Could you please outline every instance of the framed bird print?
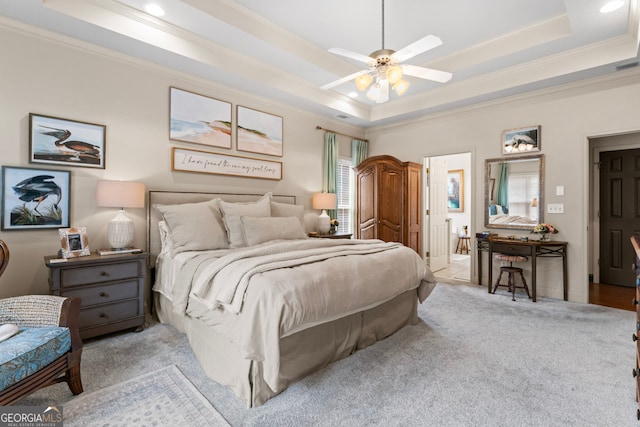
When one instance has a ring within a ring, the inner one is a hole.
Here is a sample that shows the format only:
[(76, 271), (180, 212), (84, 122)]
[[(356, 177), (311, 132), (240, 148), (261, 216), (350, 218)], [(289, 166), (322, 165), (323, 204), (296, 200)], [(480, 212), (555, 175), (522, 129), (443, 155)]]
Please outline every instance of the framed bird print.
[(37, 163), (96, 168), (105, 168), (106, 126), (102, 125), (83, 122), (30, 113), (30, 128), (29, 132), (30, 142), (30, 163)]
[(2, 166), (2, 178), (1, 229), (5, 231), (14, 230), (21, 230), (69, 228), (70, 220), (70, 171), (28, 168), (7, 166)]

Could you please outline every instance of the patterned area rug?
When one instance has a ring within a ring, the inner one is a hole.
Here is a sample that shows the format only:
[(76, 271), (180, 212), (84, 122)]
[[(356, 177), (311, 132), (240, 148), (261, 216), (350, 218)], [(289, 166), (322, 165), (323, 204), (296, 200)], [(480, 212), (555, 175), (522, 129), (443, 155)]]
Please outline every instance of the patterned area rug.
[(135, 378), (74, 399), (64, 405), (64, 426), (161, 426), (230, 426), (209, 402), (183, 374), (175, 365)]

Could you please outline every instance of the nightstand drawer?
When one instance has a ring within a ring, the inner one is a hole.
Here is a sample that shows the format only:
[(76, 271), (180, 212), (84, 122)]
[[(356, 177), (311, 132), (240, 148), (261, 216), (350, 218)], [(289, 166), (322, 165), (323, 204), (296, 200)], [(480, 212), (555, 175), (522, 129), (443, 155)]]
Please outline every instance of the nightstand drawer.
[(72, 290), (64, 290), (64, 296), (73, 297), (80, 297), (82, 306), (84, 307), (99, 304), (103, 304), (125, 299), (138, 298), (138, 280), (131, 280), (129, 281), (121, 282), (110, 285), (103, 285), (96, 287), (90, 287), (76, 288)]
[(139, 300), (135, 299), (131, 300), (128, 300), (117, 303), (92, 307), (85, 309), (81, 309), (79, 319), (79, 323), (80, 329), (87, 328), (98, 325), (102, 325), (127, 319), (142, 315), (139, 309)]
[(69, 269), (64, 269), (61, 271), (62, 287), (68, 287), (112, 281), (129, 278), (139, 277), (139, 263), (134, 261), (115, 264), (107, 264), (94, 266), (80, 267)]

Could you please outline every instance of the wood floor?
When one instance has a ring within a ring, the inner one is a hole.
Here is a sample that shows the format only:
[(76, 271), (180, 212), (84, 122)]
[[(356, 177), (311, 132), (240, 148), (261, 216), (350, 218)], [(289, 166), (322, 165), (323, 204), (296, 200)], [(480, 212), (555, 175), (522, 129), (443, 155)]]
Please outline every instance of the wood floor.
[(635, 287), (630, 287), (611, 285), (592, 283), (589, 284), (589, 303), (615, 308), (633, 311), (637, 308), (631, 303), (635, 296)]

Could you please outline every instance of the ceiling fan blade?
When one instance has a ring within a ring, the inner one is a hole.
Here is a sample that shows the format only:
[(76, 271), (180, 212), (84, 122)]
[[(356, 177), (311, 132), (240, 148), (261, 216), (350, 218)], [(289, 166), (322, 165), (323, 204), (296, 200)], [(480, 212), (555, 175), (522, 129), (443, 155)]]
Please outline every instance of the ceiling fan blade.
[(362, 75), (369, 73), (369, 70), (363, 70), (361, 71), (360, 71), (344, 77), (335, 81), (329, 83), (322, 86), (321, 87), (322, 90), (327, 90), (342, 84), (346, 82), (354, 79)]
[(425, 37), (414, 42), (392, 54), (391, 57), (398, 62), (404, 61), (422, 53), (426, 51), (442, 45), (443, 43), (439, 37), (431, 35)]
[(389, 81), (385, 79), (380, 82), (380, 95), (376, 103), (384, 103), (388, 101), (389, 99)]
[(350, 51), (345, 49), (339, 48), (331, 48), (328, 52), (349, 58), (368, 64), (375, 61), (374, 59), (368, 56)]
[(448, 82), (452, 77), (452, 73), (433, 69), (410, 65), (401, 65), (404, 74), (411, 76), (434, 81), (442, 83)]

